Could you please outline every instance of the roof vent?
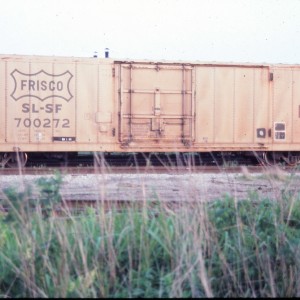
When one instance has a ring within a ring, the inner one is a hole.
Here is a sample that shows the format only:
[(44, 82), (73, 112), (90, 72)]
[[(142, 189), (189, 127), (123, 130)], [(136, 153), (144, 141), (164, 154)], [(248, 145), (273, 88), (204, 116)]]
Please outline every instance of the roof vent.
[(105, 48), (105, 58), (109, 58), (109, 48)]

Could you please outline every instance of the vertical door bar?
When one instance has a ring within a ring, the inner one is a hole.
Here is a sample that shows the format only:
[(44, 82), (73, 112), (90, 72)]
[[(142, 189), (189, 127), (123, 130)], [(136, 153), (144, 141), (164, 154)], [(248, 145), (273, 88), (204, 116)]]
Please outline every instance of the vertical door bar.
[(160, 101), (160, 91), (161, 90), (157, 89), (155, 91), (155, 96), (154, 103), (155, 101), (154, 110), (154, 114), (155, 116), (159, 116), (160, 114), (160, 106), (161, 108)]
[(196, 92), (195, 85), (195, 70), (193, 67), (191, 70), (191, 107), (191, 118), (190, 129), (190, 133), (191, 141), (194, 141), (195, 133), (195, 125), (196, 127), (195, 120), (195, 105), (196, 107), (195, 98), (195, 90)]
[(186, 123), (185, 116), (185, 85), (185, 68), (183, 64), (182, 69), (182, 139), (184, 143), (185, 135), (185, 121)]
[(133, 67), (131, 63), (129, 67), (130, 72), (130, 76), (129, 81), (130, 79), (129, 97), (129, 107), (130, 105), (129, 112), (129, 141), (133, 140), (132, 139), (132, 92), (133, 94), (132, 85), (132, 75), (133, 77), (132, 72), (133, 74), (132, 69)]
[(119, 66), (119, 88), (118, 88), (120, 103), (119, 120), (119, 141), (121, 142), (123, 139), (123, 119), (123, 67), (120, 63)]

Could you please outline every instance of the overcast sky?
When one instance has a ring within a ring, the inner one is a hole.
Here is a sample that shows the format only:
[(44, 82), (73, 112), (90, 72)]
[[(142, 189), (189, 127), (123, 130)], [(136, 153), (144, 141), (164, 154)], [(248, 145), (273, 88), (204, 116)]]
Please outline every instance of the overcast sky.
[(96, 50), (99, 57), (103, 57), (105, 47), (110, 48), (110, 56), (119, 59), (136, 59), (173, 60), (235, 62), (300, 63), (300, 0), (0, 0), (0, 54), (18, 54), (68, 56), (91, 57)]

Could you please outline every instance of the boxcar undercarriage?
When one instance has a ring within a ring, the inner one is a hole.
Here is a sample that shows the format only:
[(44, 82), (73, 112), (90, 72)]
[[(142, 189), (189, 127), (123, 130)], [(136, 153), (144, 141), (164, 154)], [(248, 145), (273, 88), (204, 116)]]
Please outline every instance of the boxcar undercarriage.
[(245, 165), (249, 166), (256, 165), (260, 165), (273, 166), (277, 165), (290, 166), (297, 166), (300, 162), (300, 152), (255, 152), (246, 151), (242, 152), (190, 152), (168, 153), (98, 153), (86, 152), (82, 153), (74, 152), (34, 152), (28, 153), (20, 152), (0, 153), (0, 167), (15, 168), (29, 166), (68, 166), (93, 165), (95, 162), (99, 164), (99, 160), (103, 159), (107, 166), (113, 165), (126, 166), (131, 164), (139, 166), (150, 165), (190, 165), (194, 166), (205, 165), (235, 166), (240, 165)]

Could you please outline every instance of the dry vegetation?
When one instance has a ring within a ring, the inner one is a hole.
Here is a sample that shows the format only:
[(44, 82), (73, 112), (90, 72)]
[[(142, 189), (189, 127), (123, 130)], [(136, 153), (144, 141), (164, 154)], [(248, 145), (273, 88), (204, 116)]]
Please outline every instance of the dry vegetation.
[[(249, 190), (247, 197), (240, 199), (231, 194), (212, 201), (199, 201), (191, 205), (182, 205), (173, 210), (163, 202), (155, 206), (145, 199), (142, 206), (134, 206), (120, 210), (112, 206), (109, 211), (105, 211), (100, 200), (97, 209), (88, 209), (83, 213), (75, 215), (66, 210), (63, 217), (54, 214), (54, 208), (62, 202), (60, 191), (62, 179), (58, 173), (51, 178), (41, 178), (35, 183), (40, 193), (33, 197), (31, 189), (25, 185), (22, 191), (11, 188), (2, 190), (1, 205), (9, 210), (0, 216), (0, 297), (198, 297), (300, 297), (300, 204), (299, 193), (289, 188), (291, 182), (297, 178), (296, 173), (292, 175), (278, 171), (267, 172), (261, 176), (273, 182), (285, 182), (285, 188), (272, 199), (260, 197), (257, 191)], [(240, 179), (251, 181), (253, 176), (245, 169)]]

